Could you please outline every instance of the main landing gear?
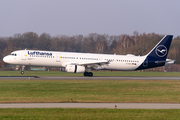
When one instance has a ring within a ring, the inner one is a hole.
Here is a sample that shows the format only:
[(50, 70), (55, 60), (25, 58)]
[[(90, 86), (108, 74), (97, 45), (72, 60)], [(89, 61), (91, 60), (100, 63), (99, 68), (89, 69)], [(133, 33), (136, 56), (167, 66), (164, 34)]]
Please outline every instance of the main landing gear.
[(84, 76), (87, 76), (92, 77), (93, 75), (93, 73), (91, 72), (84, 72)]

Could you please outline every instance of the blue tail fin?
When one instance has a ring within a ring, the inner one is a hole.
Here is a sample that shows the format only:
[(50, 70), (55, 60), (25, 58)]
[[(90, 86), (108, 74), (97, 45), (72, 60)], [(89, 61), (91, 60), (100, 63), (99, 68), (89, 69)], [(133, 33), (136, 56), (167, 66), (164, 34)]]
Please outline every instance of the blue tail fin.
[(151, 57), (159, 59), (166, 59), (166, 57), (167, 57), (170, 46), (173, 36), (174, 35), (167, 35), (165, 36), (164, 36), (160, 42), (146, 55), (149, 57)]
[(164, 66), (166, 62), (166, 57), (167, 57), (170, 46), (173, 36), (174, 35), (165, 35), (159, 43), (145, 56), (145, 60), (144, 61), (136, 70), (146, 69), (155, 67)]

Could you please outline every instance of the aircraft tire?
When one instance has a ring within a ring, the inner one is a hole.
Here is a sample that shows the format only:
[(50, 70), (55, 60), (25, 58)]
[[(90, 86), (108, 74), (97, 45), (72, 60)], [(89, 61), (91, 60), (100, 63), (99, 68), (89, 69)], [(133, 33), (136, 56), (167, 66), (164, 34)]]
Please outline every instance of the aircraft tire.
[(92, 74), (94, 73), (90, 72), (89, 71), (88, 76), (92, 77), (94, 75)]
[(84, 72), (84, 76), (87, 76), (92, 77), (93, 75), (93, 73), (91, 72)]
[(84, 76), (88, 76), (88, 72), (84, 72)]
[(24, 71), (21, 71), (22, 76), (24, 73)]

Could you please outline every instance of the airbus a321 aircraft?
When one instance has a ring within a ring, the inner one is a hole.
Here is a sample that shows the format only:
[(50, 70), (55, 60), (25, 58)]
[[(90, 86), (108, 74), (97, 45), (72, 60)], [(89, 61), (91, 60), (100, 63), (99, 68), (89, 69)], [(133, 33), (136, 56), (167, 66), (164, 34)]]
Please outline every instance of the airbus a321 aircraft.
[[(113, 54), (115, 55), (107, 54), (93, 54), (87, 53), (65, 52), (48, 51), (30, 50), (18, 50), (11, 53), (11, 54), (4, 57), (3, 60), (6, 63), (17, 65), (25, 66), (26, 65), (31, 66), (35, 66), (56, 67), (64, 67), (66, 72), (77, 73), (84, 73), (84, 76), (93, 76), (92, 69), (99, 70), (105, 70), (126, 71), (130, 71), (139, 70), (156, 67), (163, 66), (169, 64), (173, 64), (175, 60), (167, 59), (166, 60), (170, 46), (173, 36), (171, 35), (165, 35), (162, 39), (147, 55), (141, 56), (135, 56), (130, 54), (126, 55), (119, 55)], [(21, 74), (25, 74), (22, 66)]]

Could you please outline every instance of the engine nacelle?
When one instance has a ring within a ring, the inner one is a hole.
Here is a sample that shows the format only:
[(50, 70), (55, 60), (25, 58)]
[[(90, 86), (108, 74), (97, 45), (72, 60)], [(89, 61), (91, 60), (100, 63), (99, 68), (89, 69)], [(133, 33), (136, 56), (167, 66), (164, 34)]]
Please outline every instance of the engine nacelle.
[(84, 73), (85, 71), (85, 67), (84, 66), (72, 65), (67, 65), (65, 69), (67, 71), (65, 72), (76, 73)]

